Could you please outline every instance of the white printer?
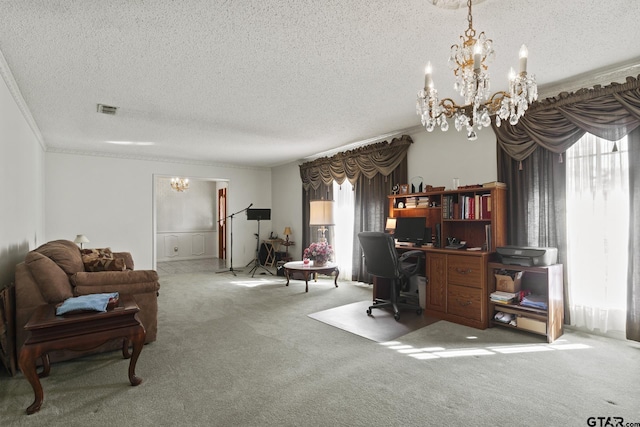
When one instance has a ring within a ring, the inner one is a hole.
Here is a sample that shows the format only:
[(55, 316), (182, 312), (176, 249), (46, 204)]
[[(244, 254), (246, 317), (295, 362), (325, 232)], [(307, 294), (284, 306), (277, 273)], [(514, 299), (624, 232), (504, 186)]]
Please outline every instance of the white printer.
[(496, 247), (496, 252), (500, 255), (502, 264), (524, 266), (546, 266), (556, 264), (558, 253), (557, 248), (545, 247), (532, 247), (510, 246)]

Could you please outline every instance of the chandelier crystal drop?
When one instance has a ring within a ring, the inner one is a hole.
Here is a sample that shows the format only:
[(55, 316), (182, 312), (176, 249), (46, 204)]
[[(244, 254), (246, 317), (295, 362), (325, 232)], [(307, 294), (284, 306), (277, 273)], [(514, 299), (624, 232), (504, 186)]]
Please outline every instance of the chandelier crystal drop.
[(477, 37), (472, 23), (472, 0), (467, 0), (469, 27), (460, 38), (460, 43), (452, 46), (448, 62), (455, 75), (454, 89), (464, 98), (464, 105), (458, 105), (450, 98), (440, 99), (433, 83), (431, 62), (428, 62), (425, 72), (425, 82), (424, 89), (418, 92), (416, 107), (417, 115), (421, 117), (421, 122), (427, 131), (431, 132), (437, 127), (446, 132), (449, 127), (447, 119), (453, 119), (456, 130), (466, 129), (468, 140), (478, 139), (475, 131), (491, 125), (491, 116), (495, 115), (496, 126), (500, 126), (503, 120), (507, 120), (512, 125), (516, 125), (531, 103), (537, 99), (538, 95), (535, 76), (527, 74), (526, 68), (528, 53), (526, 46), (522, 45), (519, 54), (519, 74), (511, 69), (509, 77), (509, 90), (497, 92), (491, 95), (488, 65), (494, 58), (493, 41), (482, 32)]
[(171, 187), (178, 192), (183, 192), (189, 188), (189, 180), (186, 178), (182, 178), (176, 177), (171, 179)]

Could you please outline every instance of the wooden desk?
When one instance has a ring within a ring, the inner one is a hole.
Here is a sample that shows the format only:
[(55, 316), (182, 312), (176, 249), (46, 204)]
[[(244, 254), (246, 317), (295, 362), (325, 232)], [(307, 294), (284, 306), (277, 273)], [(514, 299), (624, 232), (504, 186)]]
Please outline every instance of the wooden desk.
[[(139, 309), (132, 295), (121, 295), (118, 306), (112, 310), (104, 312), (92, 312), (79, 314), (55, 315), (56, 306), (52, 304), (40, 306), (24, 327), (30, 334), (21, 348), (19, 359), (19, 367), (34, 390), (35, 400), (26, 410), (27, 414), (32, 414), (40, 410), (44, 395), (39, 378), (48, 376), (50, 372), (48, 352), (56, 350), (83, 350), (95, 348), (110, 340), (121, 339), (123, 343), (122, 350), (124, 358), (130, 358), (128, 374), (131, 385), (136, 386), (142, 382), (142, 378), (135, 376), (135, 366), (144, 344), (146, 332), (137, 317)], [(42, 357), (43, 371), (38, 375), (36, 368), (36, 361)], [(129, 342), (133, 347), (133, 352), (129, 354)]]
[(302, 261), (295, 261), (291, 262), (284, 263), (285, 274), (287, 279), (286, 287), (289, 285), (290, 277), (290, 272), (293, 271), (301, 272), (303, 274), (305, 282), (305, 292), (308, 292), (308, 281), (311, 274), (325, 274), (330, 275), (335, 273), (335, 279), (334, 281), (335, 287), (338, 287), (337, 281), (339, 274), (339, 270), (337, 264), (329, 262), (322, 266), (314, 266), (313, 262), (306, 264)]

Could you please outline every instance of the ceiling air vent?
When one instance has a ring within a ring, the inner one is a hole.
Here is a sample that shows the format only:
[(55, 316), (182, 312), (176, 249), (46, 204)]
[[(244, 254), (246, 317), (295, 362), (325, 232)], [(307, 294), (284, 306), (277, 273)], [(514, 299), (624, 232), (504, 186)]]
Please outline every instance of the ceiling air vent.
[(101, 113), (109, 115), (115, 115), (117, 111), (118, 107), (110, 106), (102, 104), (97, 104), (97, 109), (98, 113)]

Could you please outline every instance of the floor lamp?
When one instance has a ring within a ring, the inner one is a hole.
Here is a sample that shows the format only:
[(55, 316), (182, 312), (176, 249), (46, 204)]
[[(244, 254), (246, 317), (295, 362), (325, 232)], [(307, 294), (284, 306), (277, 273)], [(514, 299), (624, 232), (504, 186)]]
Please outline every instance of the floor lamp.
[(326, 226), (335, 225), (333, 211), (334, 200), (317, 200), (315, 201), (310, 201), (310, 220), (309, 222), (310, 226), (319, 226), (319, 233), (321, 233), (320, 242), (326, 242), (325, 233), (327, 229)]

